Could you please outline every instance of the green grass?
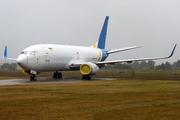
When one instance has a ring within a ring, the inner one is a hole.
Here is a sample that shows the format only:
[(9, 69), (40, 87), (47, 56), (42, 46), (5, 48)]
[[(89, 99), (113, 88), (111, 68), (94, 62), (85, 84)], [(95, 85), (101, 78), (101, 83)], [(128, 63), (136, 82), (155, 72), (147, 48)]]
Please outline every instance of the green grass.
[(75, 83), (54, 84), (38, 85), (26, 85), (4, 86), (0, 86), (0, 118), (5, 120), (27, 119), (25, 120), (37, 119), (61, 119), (70, 120), (74, 119), (101, 120), (118, 119), (116, 120), (126, 119), (124, 120), (133, 119), (135, 120), (140, 119), (145, 119), (149, 120), (153, 119), (157, 120), (161, 119), (165, 120), (174, 119), (180, 119), (179, 109), (180, 111), (180, 81), (170, 80), (142, 80), (122, 79), (117, 80), (101, 81), (95, 81)]

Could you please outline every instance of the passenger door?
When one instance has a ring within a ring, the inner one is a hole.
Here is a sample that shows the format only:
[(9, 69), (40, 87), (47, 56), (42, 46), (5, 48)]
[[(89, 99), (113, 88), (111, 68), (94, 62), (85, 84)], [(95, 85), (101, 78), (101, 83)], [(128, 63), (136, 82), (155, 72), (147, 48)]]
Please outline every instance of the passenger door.
[(49, 50), (45, 47), (43, 47), (43, 48), (45, 55), (45, 66), (49, 66), (50, 59), (50, 55)]

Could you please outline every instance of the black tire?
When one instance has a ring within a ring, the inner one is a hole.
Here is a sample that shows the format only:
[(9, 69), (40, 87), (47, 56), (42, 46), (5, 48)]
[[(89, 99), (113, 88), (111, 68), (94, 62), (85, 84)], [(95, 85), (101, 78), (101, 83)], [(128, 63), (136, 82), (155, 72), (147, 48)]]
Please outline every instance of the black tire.
[(91, 78), (91, 76), (89, 75), (83, 75), (82, 79), (90, 80)]
[(60, 73), (62, 72), (58, 73), (58, 78), (62, 78), (62, 73)]
[(30, 81), (36, 81), (36, 77), (37, 76), (34, 75), (30, 76)]
[(53, 73), (53, 78), (57, 78), (57, 73)]

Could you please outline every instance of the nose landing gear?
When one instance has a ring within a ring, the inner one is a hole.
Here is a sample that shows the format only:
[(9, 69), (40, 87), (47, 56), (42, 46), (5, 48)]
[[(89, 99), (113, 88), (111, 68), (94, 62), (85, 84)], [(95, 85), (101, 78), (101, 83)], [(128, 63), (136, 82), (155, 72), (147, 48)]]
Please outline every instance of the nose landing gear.
[(36, 77), (37, 76), (34, 75), (30, 76), (30, 81), (36, 81)]

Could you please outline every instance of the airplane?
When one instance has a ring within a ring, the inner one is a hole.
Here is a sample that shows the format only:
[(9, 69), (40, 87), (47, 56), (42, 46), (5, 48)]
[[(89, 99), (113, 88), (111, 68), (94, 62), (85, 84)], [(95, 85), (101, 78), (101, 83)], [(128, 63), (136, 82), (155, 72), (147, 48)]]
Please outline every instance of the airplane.
[(36, 75), (42, 72), (51, 71), (53, 71), (53, 78), (62, 78), (62, 74), (61, 71), (68, 71), (79, 70), (82, 75), (82, 79), (91, 79), (91, 76), (97, 74), (100, 68), (104, 67), (108, 64), (122, 63), (123, 62), (131, 63), (134, 61), (153, 60), (170, 58), (173, 54), (175, 50), (177, 44), (176, 43), (170, 55), (165, 57), (140, 58), (136, 59), (116, 60), (109, 61), (105, 61), (108, 56), (113, 53), (134, 49), (141, 47), (142, 46), (136, 46), (121, 48), (120, 49), (106, 50), (105, 47), (106, 38), (108, 22), (109, 16), (106, 16), (98, 41), (91, 46), (86, 47), (84, 46), (59, 45), (57, 44), (40, 44), (31, 46), (23, 50), (17, 59), (13, 58), (8, 58), (7, 55), (7, 46), (5, 46), (5, 49), (3, 58), (17, 61), (17, 64), (21, 67), (24, 74), (31, 75), (30, 77), (30, 81), (36, 81)]

